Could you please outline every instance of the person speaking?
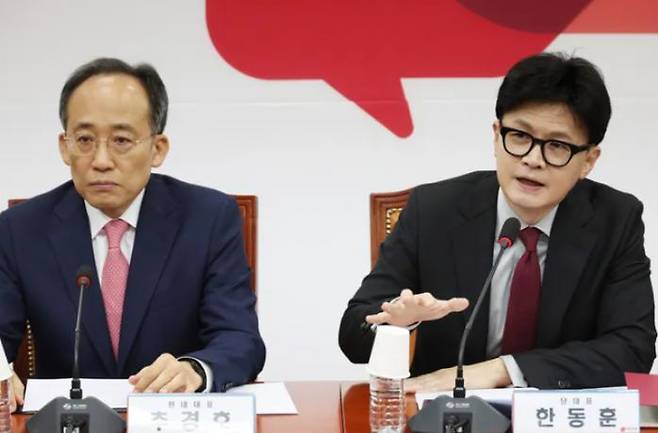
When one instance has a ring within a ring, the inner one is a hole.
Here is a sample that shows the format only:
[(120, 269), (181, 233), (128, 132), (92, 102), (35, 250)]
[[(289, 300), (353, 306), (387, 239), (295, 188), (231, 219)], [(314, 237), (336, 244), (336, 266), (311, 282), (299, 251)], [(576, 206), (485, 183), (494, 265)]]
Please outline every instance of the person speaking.
[(463, 329), (500, 247), (496, 241), (504, 221), (513, 217), (522, 222), (519, 238), (502, 257), (479, 315), (475, 318), (464, 356), (466, 388), (491, 388), (511, 385), (544, 388), (579, 388), (624, 385), (624, 371), (649, 372), (655, 356), (654, 304), (649, 261), (645, 254), (641, 202), (633, 196), (587, 178), (602, 153), (601, 146), (611, 114), (610, 98), (600, 72), (588, 60), (555, 53), (543, 53), (521, 60), (509, 70), (499, 89), (493, 125), (493, 149), (496, 171), (481, 171), (415, 188), (393, 231), (382, 244), (378, 261), (347, 306), (340, 325), (339, 345), (351, 362), (367, 363), (374, 336), (362, 323), (413, 326), (418, 323), (415, 353), (405, 388), (409, 391), (451, 389), (455, 381), (458, 348)]

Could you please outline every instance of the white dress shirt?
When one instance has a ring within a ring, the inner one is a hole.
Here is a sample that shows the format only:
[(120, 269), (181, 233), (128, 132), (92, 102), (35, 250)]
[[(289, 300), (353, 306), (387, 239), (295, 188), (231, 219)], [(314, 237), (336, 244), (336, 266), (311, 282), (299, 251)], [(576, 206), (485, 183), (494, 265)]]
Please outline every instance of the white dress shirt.
[[(103, 229), (106, 224), (113, 219), (106, 215), (101, 211), (85, 201), (85, 206), (89, 222), (95, 264), (99, 281), (99, 285), (102, 285), (102, 276), (104, 264), (108, 253), (108, 239)], [(141, 207), (144, 195), (144, 190), (142, 190), (133, 201), (123, 214), (119, 218), (129, 224), (129, 227), (121, 239), (120, 244), (120, 250), (130, 265), (135, 240), (135, 236)], [(206, 378), (206, 387), (202, 392), (209, 392), (212, 387), (213, 381), (213, 375), (212, 371), (206, 363), (196, 358), (190, 357), (182, 357), (177, 360), (193, 359), (198, 362), (203, 368)]]
[[(502, 256), (498, 267), (491, 281), (489, 324), (487, 343), (487, 355), (490, 359), (500, 355), (513, 274), (516, 264), (525, 252), (525, 247), (519, 238)], [(533, 226), (541, 231), (537, 246), (537, 252), (542, 280), (544, 271), (549, 239), (557, 208), (556, 205), (549, 213)], [(499, 188), (497, 202), (496, 241), (504, 223), (509, 217), (516, 217), (521, 223), (521, 230), (529, 226), (513, 210), (509, 205), (503, 192)], [(514, 386), (526, 387), (527, 383), (518, 365), (514, 359), (513, 355), (502, 355), (502, 359)], [(493, 254), (495, 258), (500, 249), (498, 243), (494, 242)]]

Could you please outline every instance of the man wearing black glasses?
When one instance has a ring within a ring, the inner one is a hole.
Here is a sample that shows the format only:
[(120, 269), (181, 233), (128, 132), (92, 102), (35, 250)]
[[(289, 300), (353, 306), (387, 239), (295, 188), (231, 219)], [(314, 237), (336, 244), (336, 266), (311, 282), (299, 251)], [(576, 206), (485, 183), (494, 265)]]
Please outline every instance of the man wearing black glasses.
[(493, 129), (496, 172), (478, 172), (415, 188), (394, 230), (381, 247), (380, 259), (349, 303), (341, 323), (339, 340), (342, 350), (352, 362), (367, 362), (374, 337), (362, 324), (418, 325), (412, 376), (404, 386), (410, 391), (453, 388), (459, 339), (499, 247), (495, 241), (506, 218), (517, 217), (521, 223), (520, 237), (503, 256), (465, 349), (466, 388), (491, 388), (512, 385), (545, 388), (576, 388), (624, 385), (624, 371), (649, 372), (655, 357), (654, 305), (649, 262), (643, 247), (642, 205), (635, 197), (587, 179), (601, 152), (599, 143), (603, 140), (611, 112), (610, 101), (604, 82), (596, 67), (584, 59), (555, 54), (541, 54), (521, 60), (507, 74), (499, 90)]

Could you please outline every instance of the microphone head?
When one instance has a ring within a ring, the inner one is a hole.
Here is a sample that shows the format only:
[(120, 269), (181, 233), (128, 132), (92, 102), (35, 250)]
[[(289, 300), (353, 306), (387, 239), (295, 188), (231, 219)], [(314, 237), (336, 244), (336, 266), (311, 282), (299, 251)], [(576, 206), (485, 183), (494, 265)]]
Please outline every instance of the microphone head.
[(92, 268), (88, 265), (81, 265), (77, 272), (75, 281), (77, 287), (82, 287), (86, 288), (91, 285), (93, 272)]
[(503, 225), (497, 242), (500, 244), (503, 249), (510, 247), (514, 243), (518, 236), (520, 229), (520, 221), (516, 218), (513, 217), (506, 220)]

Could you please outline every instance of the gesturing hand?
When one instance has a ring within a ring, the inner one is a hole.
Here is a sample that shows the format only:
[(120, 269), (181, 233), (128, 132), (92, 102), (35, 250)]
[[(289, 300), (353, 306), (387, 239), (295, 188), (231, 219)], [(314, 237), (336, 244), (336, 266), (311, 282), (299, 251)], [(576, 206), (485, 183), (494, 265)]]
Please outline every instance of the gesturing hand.
[(428, 292), (414, 295), (412, 291), (408, 289), (403, 289), (399, 298), (394, 302), (384, 302), (381, 307), (383, 312), (366, 316), (365, 321), (371, 324), (381, 324), (386, 323), (397, 326), (405, 327), (417, 322), (423, 321), (436, 320), (442, 318), (451, 313), (465, 310), (469, 304), (467, 298), (453, 298), (446, 300), (440, 300), (435, 298)]

